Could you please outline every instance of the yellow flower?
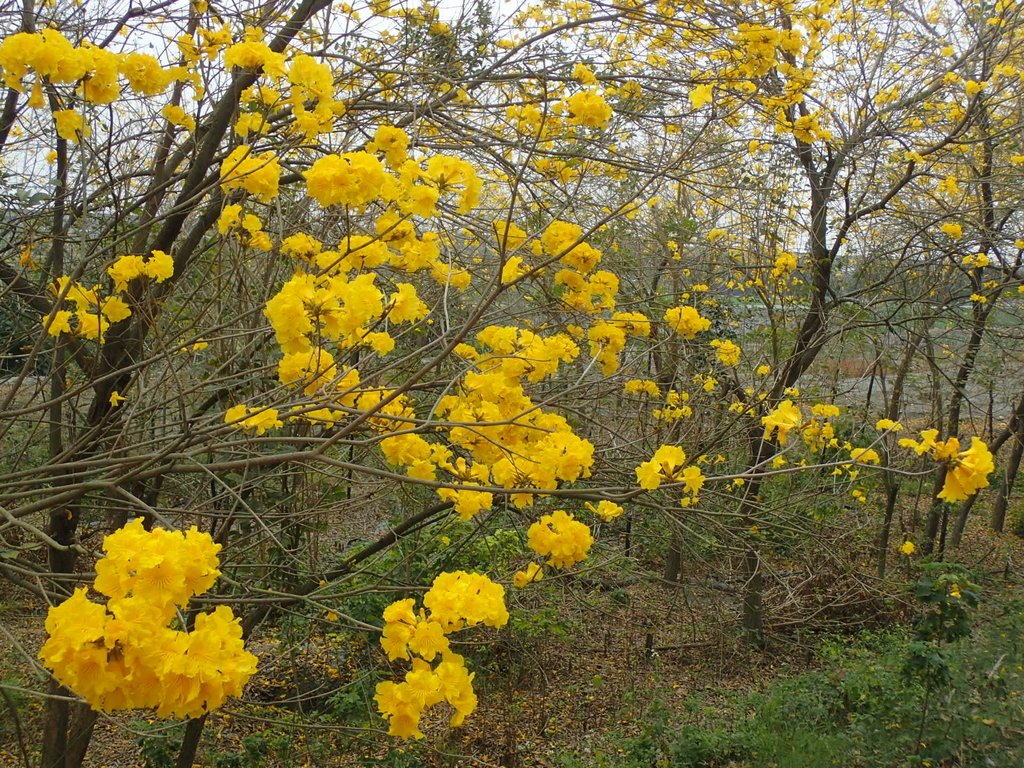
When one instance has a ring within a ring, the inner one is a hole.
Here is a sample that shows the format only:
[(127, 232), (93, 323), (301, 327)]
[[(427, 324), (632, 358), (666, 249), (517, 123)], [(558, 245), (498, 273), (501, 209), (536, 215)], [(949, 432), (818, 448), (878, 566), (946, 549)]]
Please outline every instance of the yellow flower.
[(669, 328), (687, 339), (694, 339), (697, 333), (708, 330), (711, 325), (711, 321), (701, 316), (697, 310), (690, 306), (681, 306), (668, 309), (664, 315), (664, 319)]
[(916, 551), (916, 547), (912, 541), (907, 540), (899, 547), (899, 551), (903, 554), (909, 557), (913, 555)]
[(713, 93), (711, 84), (702, 84), (696, 86), (690, 90), (689, 96), (689, 100), (693, 109), (696, 110), (713, 101)]
[(598, 81), (595, 75), (586, 65), (581, 63), (576, 63), (572, 71), (572, 78), (583, 85), (596, 85)]
[(117, 258), (113, 265), (107, 269), (108, 275), (113, 279), (115, 290), (120, 292), (126, 290), (129, 282), (134, 279), (144, 275), (144, 263), (142, 257), (135, 255), (127, 255)]
[(248, 27), (246, 31), (244, 40), (229, 47), (224, 54), (224, 65), (228, 68), (234, 67), (253, 70), (262, 70), (265, 74), (276, 77), (280, 77), (286, 74), (283, 54), (276, 53), (263, 41), (265, 36), (262, 29), (255, 27)]
[(731, 367), (735, 367), (739, 365), (741, 353), (740, 347), (730, 340), (724, 340), (716, 339), (711, 342), (711, 346), (716, 349), (716, 357), (724, 366)]
[(54, 111), (53, 116), (57, 133), (59, 137), (77, 144), (82, 136), (87, 134), (85, 127), (85, 123), (82, 114), (72, 109)]
[(557, 510), (550, 514), (543, 516), (528, 529), (528, 542), (530, 547), (541, 556), (547, 556), (549, 564), (557, 568), (567, 568), (585, 559), (593, 542), (590, 530), (586, 525), (577, 521), (563, 510)]
[(585, 507), (606, 522), (610, 522), (622, 515), (625, 510), (619, 505), (607, 500), (602, 500), (596, 506), (590, 502), (585, 503)]
[(139, 518), (104, 539), (105, 556), (96, 562), (95, 590), (108, 598), (106, 606), (88, 601), (84, 587), (49, 611), (45, 624), (49, 636), (38, 655), (58, 680), (83, 697), (93, 708), (104, 711), (138, 708), (156, 708), (159, 717), (197, 717), (222, 705), (228, 696), (237, 696), (256, 669), (256, 657), (244, 650), (241, 626), (228, 607), (220, 606), (212, 613), (196, 615), (192, 632), (175, 631), (168, 624), (192, 597), (208, 590), (219, 575), (217, 553), (221, 547), (194, 527), (187, 531), (145, 530)]
[(493, 504), (493, 493), (463, 489), (440, 488), (437, 492), (441, 500), (452, 503), (454, 511), (464, 520), (470, 520), (480, 512), (491, 508)]
[(403, 129), (392, 126), (382, 125), (375, 132), (373, 140), (366, 145), (367, 152), (384, 154), (387, 165), (391, 168), (395, 169), (399, 168), (408, 156), (409, 137)]
[(874, 449), (864, 448), (854, 448), (850, 450), (850, 456), (854, 462), (865, 464), (880, 464), (880, 458), (878, 454)]
[(259, 435), (263, 435), (269, 429), (283, 427), (283, 422), (278, 418), (279, 412), (274, 408), (250, 409), (243, 403), (230, 408), (225, 412), (224, 422), (238, 429), (253, 430)]
[(965, 91), (968, 96), (971, 97), (975, 96), (983, 91), (987, 87), (988, 83), (987, 81), (977, 81), (968, 79), (965, 83)]
[(185, 112), (183, 108), (177, 105), (169, 104), (162, 108), (162, 114), (167, 121), (172, 125), (184, 128), (189, 131), (195, 131), (196, 125), (195, 118)]
[(543, 576), (543, 570), (542, 566), (534, 562), (530, 562), (525, 571), (518, 571), (514, 576), (513, 581), (513, 585), (518, 588), (522, 588), (531, 583), (542, 580)]
[(957, 176), (949, 175), (937, 183), (937, 192), (944, 193), (950, 195), (956, 195), (960, 193)]
[(147, 96), (155, 96), (163, 92), (173, 79), (173, 73), (163, 68), (158, 60), (151, 55), (133, 52), (125, 55), (121, 58), (118, 68), (119, 72), (128, 82), (129, 87), (135, 92)]
[(706, 479), (699, 467), (695, 466), (688, 466), (681, 472), (680, 479), (686, 492), (692, 496), (695, 501), (704, 484)]
[(661, 395), (660, 390), (656, 382), (644, 379), (629, 379), (624, 385), (624, 391), (633, 394), (647, 394), (656, 397)]
[(271, 152), (255, 155), (249, 146), (243, 145), (234, 149), (223, 161), (220, 172), (221, 188), (227, 192), (240, 189), (256, 196), (263, 202), (268, 202), (277, 196), (281, 169), (276, 156)]
[(440, 623), (430, 620), (416, 622), (408, 641), (408, 649), (427, 661), (431, 661), (437, 656), (449, 652), (449, 640), (445, 637), (444, 628)]
[(154, 250), (151, 255), (144, 263), (142, 269), (143, 274), (153, 279), (156, 283), (161, 283), (173, 276), (174, 272), (174, 262), (172, 257), (168, 254), (159, 250)]
[(53, 314), (52, 321), (49, 315), (42, 315), (42, 323), (48, 335), (56, 337), (63, 333), (72, 333), (70, 322), (73, 312), (66, 310), (59, 310)]
[(120, 296), (112, 295), (103, 300), (100, 304), (100, 312), (112, 323), (116, 323), (131, 316), (131, 310), (129, 306)]
[(764, 428), (764, 440), (772, 439), (773, 432), (777, 437), (778, 441), (782, 446), (786, 443), (789, 431), (800, 427), (803, 421), (803, 415), (799, 408), (789, 399), (783, 401), (772, 411), (761, 419)]
[(910, 438), (903, 438), (898, 441), (899, 447), (912, 448), (919, 457), (927, 452), (931, 451), (936, 445), (936, 440), (938, 433), (938, 429), (925, 430), (920, 433), (922, 438), (920, 442)]
[(104, 339), (105, 332), (109, 325), (109, 321), (100, 314), (85, 312), (80, 312), (75, 315), (78, 323), (77, 333), (81, 336), (87, 339), (97, 340), (102, 343)]
[(646, 490), (656, 490), (664, 479), (670, 480), (675, 478), (675, 474), (686, 462), (686, 455), (682, 447), (671, 445), (662, 445), (656, 451), (650, 460), (637, 467), (635, 471), (640, 487)]
[(490, 580), (486, 575), (461, 571), (440, 573), (434, 580), (431, 587), (423, 597), (423, 605), (430, 619), (438, 622), (449, 632), (467, 626), (481, 624), (492, 627), (502, 627), (508, 622), (509, 616), (504, 600), (505, 590), (501, 585)]
[(962, 226), (959, 223), (947, 222), (940, 225), (940, 230), (952, 239), (957, 240), (961, 239), (963, 232)]
[(574, 94), (568, 99), (567, 104), (570, 114), (568, 123), (593, 128), (604, 128), (609, 122), (613, 113), (611, 106), (607, 103), (601, 93), (596, 90), (591, 89)]
[(950, 502), (965, 500), (980, 489), (989, 485), (988, 477), (994, 470), (994, 459), (986, 443), (977, 437), (973, 437), (971, 447), (951, 459), (951, 465), (947, 470), (943, 487), (937, 497)]
[(304, 175), (306, 180), (308, 194), (324, 207), (337, 204), (352, 206), (362, 206), (380, 197), (388, 176), (380, 162), (375, 156), (366, 152), (353, 152), (341, 155), (333, 154), (319, 158)]

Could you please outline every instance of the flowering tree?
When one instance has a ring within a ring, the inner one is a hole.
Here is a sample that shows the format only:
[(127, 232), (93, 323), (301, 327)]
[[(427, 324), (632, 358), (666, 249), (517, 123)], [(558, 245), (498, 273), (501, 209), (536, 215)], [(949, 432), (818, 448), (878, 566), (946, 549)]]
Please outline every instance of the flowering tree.
[[(241, 643), (279, 606), (343, 613), (353, 570), (409, 533), (453, 515), (482, 524), (501, 518), (522, 528), (531, 553), (509, 572), (437, 572), (421, 602), (401, 597), (383, 612), (382, 646), (390, 661), (410, 663), (403, 680), (379, 685), (376, 701), (394, 736), (421, 736), (421, 713), (446, 701), (459, 725), (476, 707), (472, 673), (452, 645), (454, 632), (508, 621), (505, 585), (525, 588), (548, 572), (578, 568), (596, 542), (590, 524), (648, 510), (673, 523), (675, 570), (689, 530), (721, 533), (744, 580), (743, 625), (759, 640), (763, 633), (762, 495), (772, 474), (826, 464), (846, 480), (916, 453), (938, 468), (936, 499), (962, 502), (987, 485), (994, 459), (982, 440), (960, 447), (960, 407), (997, 297), (1019, 282), (1020, 257), (1003, 254), (1017, 209), (1011, 186), (992, 183), (996, 157), (1011, 180), (1017, 163), (994, 120), (1010, 121), (1018, 80), (1014, 12), (1005, 8), (983, 24), (969, 11), (939, 8), (932, 17), (824, 2), (729, 8), (656, 4), (535, 6), (496, 22), (483, 4), (451, 18), (436, 7), (303, 1), (283, 15), (272, 6), (236, 13), (200, 2), (144, 10), (32, 8), (6, 18), (0, 61), (6, 88), (0, 135), (12, 198), (0, 273), (5, 299), (16, 304), (17, 367), (1, 393), (0, 531), (13, 556), (0, 561), (6, 579), (55, 605), (40, 658), (52, 672), (41, 764), (81, 764), (97, 710), (156, 707), (158, 714), (192, 718), (178, 764), (192, 764), (206, 713), (240, 691), (256, 664)], [(907, 368), (941, 319), (959, 314), (969, 296), (971, 330), (943, 429), (899, 439), (900, 397), (892, 396), (877, 429), (838, 434), (842, 402), (813, 368), (849, 332), (912, 340)], [(377, 537), (352, 555), (331, 535), (358, 513), (374, 518)], [(961, 184), (978, 193), (977, 222), (956, 197)], [(181, 573), (167, 556), (181, 550), (203, 568)], [(202, 662), (213, 650), (230, 659), (214, 678)], [(208, 614), (202, 596), (220, 574), (218, 603)], [(947, 55), (943, 41), (972, 40)], [(980, 167), (963, 157), (981, 145)], [(78, 586), (89, 581), (106, 606)]]

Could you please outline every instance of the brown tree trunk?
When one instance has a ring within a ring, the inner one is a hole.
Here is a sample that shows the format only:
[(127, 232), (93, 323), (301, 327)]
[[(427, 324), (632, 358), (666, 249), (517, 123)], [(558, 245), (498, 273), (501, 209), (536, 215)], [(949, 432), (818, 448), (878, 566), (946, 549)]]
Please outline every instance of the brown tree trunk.
[(1013, 447), (1004, 472), (1003, 482), (999, 490), (991, 515), (991, 528), (994, 532), (1002, 533), (1004, 529), (1008, 504), (1024, 452), (1024, 430), (1019, 428), (1013, 439)]
[(674, 525), (673, 527), (666, 556), (663, 577), (665, 581), (674, 582), (679, 581), (681, 577), (682, 559), (682, 550), (680, 536)]
[[(876, 567), (879, 578), (884, 578), (887, 566), (887, 556), (891, 533), (891, 527), (901, 484), (891, 472), (884, 472), (883, 480), (886, 491), (886, 504), (882, 523), (876, 541)], [(905, 382), (924, 333), (913, 333), (910, 342), (907, 346), (893, 382), (892, 396), (887, 405), (886, 416), (893, 421), (897, 421), (900, 415)], [(885, 466), (889, 466), (889, 455), (886, 451), (884, 455)]]

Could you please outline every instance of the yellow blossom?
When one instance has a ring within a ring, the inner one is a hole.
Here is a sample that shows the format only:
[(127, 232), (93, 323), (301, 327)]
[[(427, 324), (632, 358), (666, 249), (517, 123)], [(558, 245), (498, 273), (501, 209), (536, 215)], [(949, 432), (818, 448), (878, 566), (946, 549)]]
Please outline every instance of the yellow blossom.
[(803, 421), (803, 415), (800, 410), (792, 401), (787, 399), (783, 401), (772, 411), (761, 419), (764, 428), (764, 439), (769, 440), (775, 434), (779, 443), (783, 445), (787, 442), (788, 432), (799, 427)]

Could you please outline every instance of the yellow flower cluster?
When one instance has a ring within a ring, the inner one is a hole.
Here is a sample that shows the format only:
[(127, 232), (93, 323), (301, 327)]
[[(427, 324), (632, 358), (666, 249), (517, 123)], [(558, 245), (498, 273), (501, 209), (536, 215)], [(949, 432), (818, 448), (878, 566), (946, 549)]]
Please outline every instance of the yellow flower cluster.
[(881, 463), (881, 459), (878, 453), (874, 449), (866, 448), (855, 448), (850, 449), (850, 457), (855, 463), (866, 464), (873, 464), (877, 465)]
[(377, 685), (375, 698), (380, 712), (389, 724), (389, 734), (405, 738), (423, 738), (419, 726), (423, 711), (445, 700), (454, 710), (450, 725), (458, 727), (476, 709), (477, 699), (472, 686), (473, 674), (468, 672), (463, 657), (451, 651), (448, 634), (463, 628), (479, 625), (501, 627), (507, 623), (509, 616), (504, 599), (504, 588), (481, 574), (457, 571), (439, 574), (423, 599), (423, 607), (417, 615), (414, 598), (393, 602), (383, 613), (385, 624), (380, 642), (390, 660), (412, 659), (412, 668), (401, 682), (385, 681)]
[(89, 133), (82, 114), (72, 109), (66, 109), (53, 112), (53, 116), (56, 132), (59, 137), (74, 143), (79, 143), (81, 138)]
[(987, 254), (978, 252), (980, 253), (970, 254), (963, 257), (962, 262), (966, 266), (973, 268), (983, 268), (989, 266), (991, 262)]
[(986, 443), (978, 437), (972, 437), (971, 448), (961, 452), (959, 438), (951, 437), (943, 441), (937, 439), (939, 433), (935, 428), (920, 432), (921, 441), (910, 438), (899, 439), (899, 446), (914, 450), (918, 456), (928, 453), (937, 461), (946, 462), (947, 469), (943, 486), (937, 498), (950, 502), (965, 500), (979, 490), (989, 485), (989, 476), (994, 470), (994, 458)]
[(48, 335), (57, 337), (62, 333), (75, 333), (84, 338), (102, 342), (106, 331), (111, 324), (119, 322), (131, 316), (132, 311), (127, 301), (117, 294), (126, 290), (131, 281), (140, 277), (146, 277), (160, 284), (174, 275), (173, 257), (156, 249), (147, 260), (137, 255), (128, 255), (120, 257), (106, 270), (114, 283), (114, 293), (102, 298), (99, 286), (87, 288), (63, 275), (52, 286), (53, 293), (58, 297), (75, 305), (75, 311), (60, 309), (60, 303), (50, 314), (42, 316), (41, 322)]
[(697, 502), (699, 494), (706, 480), (700, 468), (694, 465), (686, 466), (687, 457), (682, 447), (671, 445), (662, 445), (655, 452), (651, 459), (636, 468), (636, 477), (641, 488), (645, 490), (656, 490), (664, 482), (680, 482), (688, 496), (681, 501), (683, 506), (689, 506)]
[(400, 128), (386, 125), (382, 125), (377, 128), (372, 141), (366, 145), (366, 152), (383, 154), (388, 168), (397, 169), (408, 159), (409, 136)]
[[(443, 501), (451, 502), (456, 513), (465, 520), (470, 520), (482, 510), (490, 509), (493, 504), (493, 494), (489, 492), (461, 489), (442, 488), (438, 490), (438, 494)], [(453, 463), (449, 461), (439, 464), (441, 468), (445, 469), (461, 482), (484, 485), (488, 484), (490, 472), (485, 464), (468, 464), (464, 458), (460, 457)], [(445, 450), (440, 454), (435, 451), (433, 456), (451, 453)]]
[[(147, 54), (131, 52), (122, 54), (85, 42), (76, 47), (59, 30), (48, 28), (39, 33), (21, 32), (6, 37), (0, 44), (0, 67), (4, 83), (10, 88), (20, 91), (24, 88), (23, 81), (31, 72), (34, 76), (31, 95), (27, 103), (30, 108), (46, 109), (50, 104), (44, 96), (44, 81), (54, 85), (78, 84), (78, 91), (84, 101), (94, 104), (110, 104), (122, 94), (119, 78), (123, 78), (133, 92), (146, 96), (155, 96), (165, 91), (170, 83), (185, 76), (182, 68), (164, 68), (157, 59)], [(82, 113), (72, 109), (61, 109), (54, 112), (55, 129), (60, 137), (76, 143), (87, 133)]]
[(223, 62), (226, 68), (234, 67), (251, 70), (260, 70), (268, 75), (279, 77), (286, 75), (284, 55), (273, 51), (264, 41), (265, 37), (264, 31), (257, 27), (248, 27), (245, 31), (243, 40), (228, 47), (224, 54)]
[(341, 154), (332, 154), (319, 158), (305, 174), (307, 193), (325, 208), (333, 205), (362, 206), (379, 198), (385, 185), (391, 179), (380, 162), (374, 155), (364, 151)]
[[(478, 333), (475, 340), (490, 351), (481, 351), (468, 344), (460, 344), (455, 353), (474, 363), (476, 370), (467, 372), (459, 382), (456, 393), (440, 398), (434, 412), (450, 422), (444, 444), (432, 443), (420, 434), (402, 433), (385, 437), (380, 446), (390, 465), (404, 465), (411, 478), (434, 479), (439, 469), (451, 474), (453, 483), (474, 486), (494, 484), (506, 488), (555, 489), (560, 482), (573, 482), (588, 475), (593, 461), (593, 444), (576, 436), (563, 417), (538, 408), (524, 390), (524, 382), (539, 382), (556, 374), (561, 364), (575, 359), (580, 351), (571, 338), (564, 334), (545, 336), (511, 326), (488, 326)], [(453, 503), (457, 513), (468, 519), (492, 505), (494, 495), (476, 488), (439, 488), (439, 497)], [(532, 504), (533, 494), (515, 493), (512, 501), (520, 507)], [(472, 463), (462, 456), (452, 461), (453, 449), (465, 451)]]
[(771, 277), (776, 280), (782, 280), (789, 276), (789, 274), (797, 269), (798, 263), (796, 256), (791, 253), (783, 251), (776, 258), (771, 273)]
[(529, 584), (543, 580), (543, 567), (536, 562), (530, 562), (525, 570), (516, 572), (513, 578), (513, 585), (517, 588), (523, 588)]
[[(421, 172), (422, 177), (428, 184), (436, 189), (439, 195), (450, 191), (458, 193), (457, 213), (464, 214), (469, 212), (479, 205), (482, 183), (472, 164), (459, 158), (445, 155), (435, 155), (427, 160), (426, 169)], [(409, 172), (403, 166), (403, 171)]]
[(786, 445), (789, 431), (799, 428), (803, 423), (804, 417), (799, 407), (794, 404), (792, 400), (786, 399), (781, 402), (770, 412), (761, 419), (764, 430), (763, 439), (768, 440), (775, 436), (780, 445)]
[(740, 346), (729, 340), (714, 339), (711, 343), (712, 348), (716, 349), (716, 357), (721, 364), (728, 367), (735, 367), (739, 365), (741, 353)]
[(625, 382), (624, 387), (625, 392), (633, 394), (647, 394), (653, 397), (659, 397), (661, 393), (657, 383), (651, 380), (643, 379), (630, 379)]
[(588, 89), (570, 96), (566, 103), (570, 113), (568, 123), (591, 128), (602, 128), (608, 125), (613, 113), (611, 106), (606, 102), (603, 96), (598, 90)]
[(283, 426), (283, 422), (279, 418), (279, 412), (273, 408), (261, 408), (251, 409), (242, 403), (227, 409), (224, 420), (228, 424), (238, 429), (251, 430), (255, 431), (257, 435), (263, 435), (269, 429), (274, 429)]
[(182, 107), (173, 104), (169, 104), (164, 106), (161, 113), (166, 120), (172, 125), (184, 128), (189, 131), (195, 131), (196, 125), (195, 118), (187, 113)]
[(145, 259), (137, 255), (128, 255), (120, 257), (106, 270), (108, 274), (114, 282), (116, 291), (122, 291), (126, 290), (130, 281), (142, 277), (149, 278), (160, 284), (174, 275), (174, 261), (170, 255), (162, 251), (154, 250), (149, 257)]
[[(802, 436), (810, 452), (817, 453), (827, 446), (834, 448), (839, 445), (833, 425), (828, 419), (836, 417), (840, 414), (840, 410), (837, 406), (830, 404), (814, 404), (812, 408), (812, 417), (803, 425)], [(788, 431), (788, 427), (775, 427), (780, 429), (780, 435), (784, 431)], [(779, 443), (784, 445), (785, 439), (780, 437)]]
[(272, 152), (254, 154), (248, 145), (242, 145), (235, 148), (223, 161), (220, 171), (220, 186), (226, 192), (237, 190), (243, 190), (255, 196), (263, 202), (268, 202), (277, 196), (281, 171), (277, 158)]
[(194, 527), (186, 532), (144, 529), (139, 518), (104, 539), (105, 556), (97, 562), (94, 589), (108, 598), (106, 606), (88, 600), (85, 587), (76, 590), (72, 597), (49, 610), (45, 625), (49, 636), (38, 655), (57, 680), (83, 697), (92, 707), (104, 711), (155, 707), (159, 717), (197, 717), (222, 705), (229, 696), (237, 696), (256, 669), (257, 658), (244, 649), (241, 626), (228, 607), (220, 606), (212, 613), (198, 615), (190, 633), (169, 627), (175, 615), (192, 597), (208, 590), (219, 576), (218, 545)]
[[(331, 349), (343, 350), (367, 346), (383, 356), (394, 349), (395, 339), (385, 331), (370, 330), (384, 320), (393, 325), (417, 322), (430, 312), (412, 284), (398, 283), (389, 297), (375, 285), (378, 274), (370, 269), (386, 265), (406, 270), (430, 268), (438, 255), (436, 247), (420, 262), (411, 266), (405, 257), (412, 247), (400, 254), (391, 249), (401, 238), (408, 243), (428, 244), (396, 225), (400, 236), (387, 240), (365, 236), (349, 236), (334, 250), (323, 250), (322, 242), (301, 231), (283, 239), (281, 252), (295, 259), (297, 271), (267, 303), (264, 312), (271, 324), (283, 356), (277, 368), (280, 383), (301, 386), (305, 395), (331, 398), (334, 408), (323, 408), (297, 416), (316, 423), (333, 424), (345, 415), (344, 408), (376, 409), (385, 395), (354, 391), (360, 382), (357, 369), (338, 367)], [(241, 210), (228, 205), (221, 217), (222, 231), (235, 232), (240, 224), (244, 230), (249, 216), (241, 216)], [(388, 431), (402, 427), (396, 421), (371, 419), (370, 424)], [(413, 416), (403, 398), (394, 404), (397, 409), (392, 415)]]
[(691, 306), (679, 306), (667, 310), (664, 314), (664, 320), (670, 329), (686, 339), (694, 339), (698, 333), (708, 330), (711, 325), (711, 321), (701, 316), (698, 310)]
[(259, 217), (251, 213), (245, 213), (240, 205), (232, 204), (224, 207), (217, 223), (218, 231), (221, 235), (232, 237), (244, 246), (254, 248), (261, 251), (270, 251), (273, 245), (268, 233), (263, 230), (263, 225)]
[[(104, 298), (99, 295), (99, 286), (87, 289), (64, 275), (53, 284), (52, 289), (54, 293), (75, 305), (76, 311), (55, 308), (51, 314), (42, 316), (41, 322), (48, 335), (57, 337), (62, 333), (76, 332), (84, 338), (103, 340), (103, 335), (110, 324), (130, 316), (131, 310), (127, 304), (121, 297), (114, 295)], [(72, 320), (76, 323), (73, 329)]]
[(563, 510), (555, 510), (554, 512), (543, 516), (528, 529), (528, 544), (537, 554), (548, 557), (547, 563), (556, 568), (568, 568), (585, 559), (594, 540), (588, 526), (578, 521), (574, 517)]
[(820, 141), (829, 142), (832, 137), (831, 132), (823, 128), (820, 123), (821, 111), (816, 111), (805, 115), (801, 115), (792, 120), (788, 119), (784, 111), (779, 110), (776, 117), (775, 129), (777, 133), (790, 133), (799, 141), (810, 144)]
[[(672, 389), (666, 394), (663, 408), (654, 408), (651, 413), (656, 420), (668, 422), (673, 422), (685, 418), (690, 418), (693, 414), (693, 409), (688, 403), (690, 399), (689, 393)], [(710, 382), (716, 382), (712, 377), (704, 377), (703, 381), (705, 389)]]
[(887, 418), (884, 418), (877, 421), (875, 425), (875, 429), (880, 431), (893, 432), (901, 431), (903, 428), (903, 424)]
[[(765, 112), (779, 115), (777, 130), (795, 133), (804, 141), (827, 140), (829, 134), (818, 124), (818, 115), (799, 115), (795, 107), (803, 102), (815, 79), (815, 67), (832, 26), (828, 18), (836, 5), (832, 0), (820, 0), (797, 6), (787, 6), (786, 23), (773, 25), (755, 22), (741, 22), (728, 35), (728, 43), (723, 47), (719, 31), (698, 33), (692, 42), (699, 40), (711, 48), (710, 57), (715, 69), (704, 72), (696, 70), (693, 74), (703, 80), (689, 94), (691, 104), (695, 110), (713, 101), (726, 111), (737, 107), (755, 97)], [(768, 90), (760, 88), (760, 84), (770, 72), (779, 87)], [(800, 116), (791, 121), (787, 117), (795, 113)]]
[(317, 102), (332, 102), (334, 93), (334, 77), (329, 66), (325, 63), (316, 61), (313, 57), (306, 54), (298, 54), (291, 60), (287, 77), (292, 86), (291, 102), (294, 107), (310, 101)]

